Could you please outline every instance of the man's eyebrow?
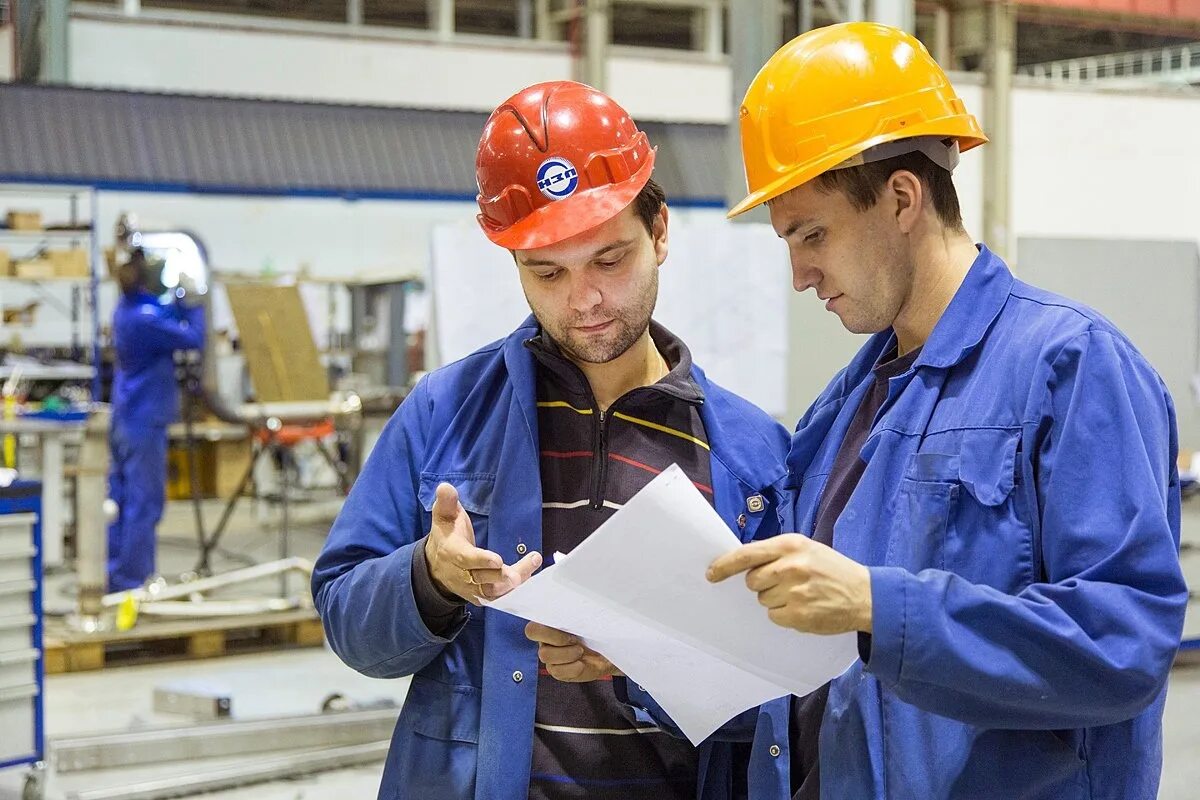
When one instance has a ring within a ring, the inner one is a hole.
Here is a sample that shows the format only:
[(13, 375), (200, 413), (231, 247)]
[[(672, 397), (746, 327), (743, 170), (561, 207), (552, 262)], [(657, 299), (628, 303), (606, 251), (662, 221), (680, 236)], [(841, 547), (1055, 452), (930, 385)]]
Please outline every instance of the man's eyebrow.
[(614, 250), (627, 246), (633, 243), (633, 239), (629, 240), (624, 240), (612, 243), (599, 249), (592, 254), (592, 258), (594, 259)]
[(558, 267), (559, 265), (555, 262), (548, 260), (543, 260), (531, 259), (522, 261), (518, 258), (518, 262), (523, 266), (530, 267), (549, 266)]
[[(627, 246), (633, 243), (632, 239), (612, 243), (598, 249), (590, 256), (593, 260), (613, 250)], [(523, 260), (517, 259), (522, 266), (529, 267), (561, 267), (558, 263), (551, 260), (533, 259)]]
[(811, 218), (803, 218), (791, 224), (779, 238), (788, 239), (797, 231), (802, 228), (812, 224), (816, 219), (809, 217)]

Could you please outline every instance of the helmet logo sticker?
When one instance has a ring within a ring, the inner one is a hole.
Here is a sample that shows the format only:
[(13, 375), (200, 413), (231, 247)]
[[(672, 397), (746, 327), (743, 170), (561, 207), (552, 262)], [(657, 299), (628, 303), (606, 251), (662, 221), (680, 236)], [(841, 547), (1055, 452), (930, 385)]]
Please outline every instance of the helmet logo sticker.
[(543, 162), (539, 167), (537, 173), (537, 186), (544, 196), (553, 200), (560, 200), (570, 196), (577, 189), (579, 182), (578, 173), (575, 167), (568, 160), (558, 157), (553, 157)]

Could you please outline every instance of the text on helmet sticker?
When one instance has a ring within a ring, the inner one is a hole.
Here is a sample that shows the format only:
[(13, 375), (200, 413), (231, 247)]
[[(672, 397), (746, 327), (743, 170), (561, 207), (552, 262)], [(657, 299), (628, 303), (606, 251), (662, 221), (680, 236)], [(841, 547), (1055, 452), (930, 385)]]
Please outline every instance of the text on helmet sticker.
[(537, 186), (544, 196), (553, 200), (560, 200), (570, 196), (577, 189), (579, 182), (577, 170), (568, 160), (558, 157), (553, 157), (543, 162), (539, 167), (537, 173)]

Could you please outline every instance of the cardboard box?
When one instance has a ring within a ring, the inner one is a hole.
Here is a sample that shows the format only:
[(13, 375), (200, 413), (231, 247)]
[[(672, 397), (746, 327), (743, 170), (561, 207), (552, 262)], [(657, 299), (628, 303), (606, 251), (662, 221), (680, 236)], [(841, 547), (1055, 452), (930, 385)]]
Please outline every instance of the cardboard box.
[(82, 248), (71, 248), (60, 250), (51, 250), (45, 255), (55, 266), (58, 277), (69, 278), (87, 278), (91, 276), (89, 259), (87, 251)]
[(224, 283), (240, 337), (242, 349), (258, 402), (329, 400), (328, 373), (319, 358), (308, 317), (297, 286), (264, 286), (249, 284)]
[[(203, 498), (215, 497), (226, 501), (235, 492), (252, 458), (251, 442), (248, 436), (240, 439), (209, 441), (202, 438), (197, 442), (196, 464), (198, 475), (198, 487)], [(172, 500), (190, 499), (191, 493), (190, 462), (185, 441), (172, 440), (168, 455), (167, 497)]]
[(14, 267), (7, 249), (0, 248), (0, 277), (11, 277), (14, 273)]
[(48, 258), (44, 257), (25, 261), (16, 262), (15, 277), (30, 280), (39, 280), (52, 279), (58, 276), (56, 263)]
[(34, 301), (21, 306), (15, 307), (3, 307), (2, 312), (2, 323), (5, 325), (16, 325), (20, 326), (31, 327), (35, 322), (36, 311), (40, 306), (40, 302)]
[(42, 215), (39, 211), (19, 210), (12, 210), (7, 212), (6, 221), (8, 229), (23, 231), (39, 231), (43, 229)]

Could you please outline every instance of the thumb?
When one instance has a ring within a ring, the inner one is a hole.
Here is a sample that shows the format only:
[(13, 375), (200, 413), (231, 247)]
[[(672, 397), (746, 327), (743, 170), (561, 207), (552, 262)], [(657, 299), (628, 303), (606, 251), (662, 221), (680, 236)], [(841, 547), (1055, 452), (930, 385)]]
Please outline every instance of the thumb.
[(451, 525), (456, 521), (460, 509), (457, 490), (450, 483), (440, 483), (436, 490), (435, 500), (432, 511), (433, 520), (435, 524), (440, 522)]
[(511, 568), (514, 573), (514, 586), (519, 585), (529, 579), (537, 569), (539, 569), (543, 561), (542, 556), (535, 551), (528, 554), (515, 564)]

